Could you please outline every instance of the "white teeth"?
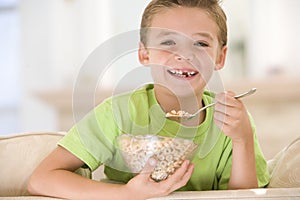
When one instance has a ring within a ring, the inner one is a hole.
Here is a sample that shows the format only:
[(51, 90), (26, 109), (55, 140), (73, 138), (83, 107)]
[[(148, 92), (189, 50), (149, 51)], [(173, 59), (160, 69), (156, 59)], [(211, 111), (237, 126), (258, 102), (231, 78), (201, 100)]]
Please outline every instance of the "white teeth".
[(181, 77), (189, 77), (193, 76), (197, 74), (198, 73), (194, 71), (188, 72), (184, 72), (180, 70), (170, 69), (172, 70), (168, 70), (171, 74)]
[(197, 73), (193, 71), (194, 72), (188, 72), (188, 75), (191, 76), (195, 75)]

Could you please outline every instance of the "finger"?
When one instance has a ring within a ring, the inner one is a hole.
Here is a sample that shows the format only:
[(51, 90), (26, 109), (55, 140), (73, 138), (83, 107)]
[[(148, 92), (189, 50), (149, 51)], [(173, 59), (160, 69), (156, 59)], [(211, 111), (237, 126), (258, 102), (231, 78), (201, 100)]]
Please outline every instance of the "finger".
[[(220, 125), (219, 127), (226, 125), (233, 126), (240, 121), (240, 115), (232, 115), (232, 112), (231, 114), (218, 112), (215, 112), (214, 115), (214, 121), (217, 122), (215, 123)], [(234, 112), (238, 114), (238, 110), (237, 112)]]
[(219, 93), (215, 95), (215, 101), (216, 103), (220, 103), (224, 104), (225, 100), (226, 93), (224, 92), (220, 93)]
[(221, 112), (215, 112), (214, 115), (214, 120), (224, 123), (226, 123), (227, 119), (227, 118), (226, 114), (225, 114)]
[(220, 105), (221, 104), (216, 104), (214, 110), (216, 114), (224, 116), (235, 116), (240, 113), (240, 108), (228, 106)]
[(220, 93), (215, 96), (215, 101), (219, 103), (220, 104), (228, 106), (235, 106), (238, 101), (234, 97), (235, 93), (234, 93), (230, 91), (226, 92)]
[(153, 171), (156, 165), (156, 159), (152, 157), (150, 158), (149, 158), (145, 165), (140, 173), (140, 176), (143, 177), (144, 177), (148, 179), (150, 176), (150, 175)]
[(227, 112), (228, 107), (222, 104), (218, 103), (216, 105), (215, 103), (214, 109), (214, 113), (217, 113), (221, 115), (226, 115), (228, 111)]
[(187, 171), (190, 162), (189, 160), (185, 160), (182, 164), (175, 172), (175, 173), (169, 176), (168, 177), (168, 178), (158, 183), (163, 190), (164, 191), (167, 193), (169, 193), (177, 189), (178, 189), (178, 185), (182, 185), (179, 183), (184, 175)]
[(173, 190), (176, 190), (186, 185), (186, 184), (189, 180), (191, 177), (194, 170), (194, 164), (189, 164), (188, 168), (184, 175), (182, 176), (181, 180), (176, 183), (173, 187)]
[(220, 128), (225, 135), (228, 136), (229, 134), (230, 132), (231, 134), (231, 126), (228, 124), (223, 123), (225, 122), (215, 120), (215, 122), (216, 126)]
[(185, 160), (182, 164), (175, 172), (175, 173), (170, 176), (167, 180), (174, 183), (175, 182), (176, 182), (182, 179), (183, 176), (186, 172), (187, 171), (190, 164), (190, 161), (189, 160)]
[[(174, 191), (186, 185), (186, 184), (190, 179), (194, 170), (194, 164), (188, 164), (188, 165), (184, 173), (184, 174), (179, 175), (179, 177), (177, 174), (178, 177), (171, 187), (170, 191)], [(174, 175), (175, 174), (171, 175), (174, 176)]]
[(223, 121), (219, 121), (218, 119), (214, 119), (214, 121), (218, 128), (219, 127), (224, 133), (224, 127), (227, 126)]
[(188, 167), (188, 169), (182, 178), (183, 181), (186, 182), (189, 180), (194, 170), (194, 165), (192, 162)]

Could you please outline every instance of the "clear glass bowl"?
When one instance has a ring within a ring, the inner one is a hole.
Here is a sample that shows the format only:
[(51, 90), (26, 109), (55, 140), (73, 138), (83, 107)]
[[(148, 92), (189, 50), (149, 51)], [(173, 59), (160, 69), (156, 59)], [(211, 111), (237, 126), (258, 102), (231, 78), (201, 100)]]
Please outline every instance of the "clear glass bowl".
[(156, 159), (156, 166), (154, 170), (151, 174), (151, 178), (156, 181), (160, 181), (166, 179), (169, 175), (174, 173), (176, 169), (180, 167), (184, 160), (191, 160), (193, 157), (198, 145), (197, 145), (191, 140), (180, 138), (165, 137), (154, 135), (141, 135), (121, 134), (117, 139), (119, 149), (124, 160), (127, 166), (132, 173), (140, 173), (149, 158), (152, 157)]

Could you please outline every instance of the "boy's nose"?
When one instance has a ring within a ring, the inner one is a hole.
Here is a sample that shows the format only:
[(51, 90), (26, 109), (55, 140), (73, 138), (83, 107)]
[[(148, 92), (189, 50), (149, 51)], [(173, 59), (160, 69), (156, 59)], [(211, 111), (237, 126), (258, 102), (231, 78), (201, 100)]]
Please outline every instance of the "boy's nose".
[(190, 54), (175, 54), (175, 59), (178, 61), (192, 61), (194, 58), (194, 54), (192, 53), (188, 53)]

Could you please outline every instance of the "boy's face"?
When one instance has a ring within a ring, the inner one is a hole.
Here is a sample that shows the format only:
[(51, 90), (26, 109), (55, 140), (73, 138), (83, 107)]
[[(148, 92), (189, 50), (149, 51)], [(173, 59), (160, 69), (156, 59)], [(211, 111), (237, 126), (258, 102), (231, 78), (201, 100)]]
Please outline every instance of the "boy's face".
[(212, 74), (213, 70), (218, 70), (223, 68), (226, 54), (226, 47), (221, 48), (218, 41), (218, 28), (215, 22), (203, 10), (196, 8), (188, 8), (182, 7), (169, 9), (155, 15), (153, 18), (147, 37), (147, 46), (140, 44), (139, 56), (140, 62), (145, 65), (152, 67), (152, 74), (155, 84), (167, 88), (177, 95), (184, 96), (193, 93), (202, 92)]

